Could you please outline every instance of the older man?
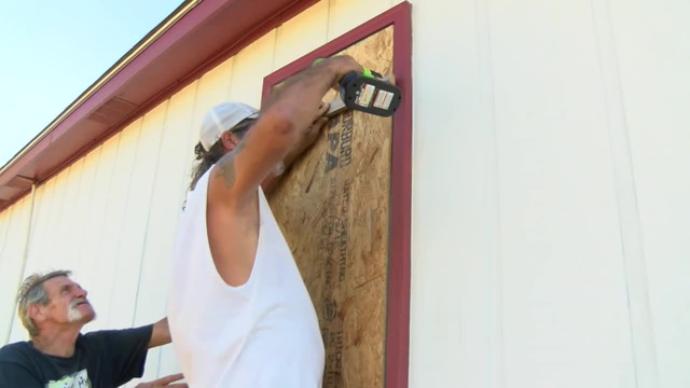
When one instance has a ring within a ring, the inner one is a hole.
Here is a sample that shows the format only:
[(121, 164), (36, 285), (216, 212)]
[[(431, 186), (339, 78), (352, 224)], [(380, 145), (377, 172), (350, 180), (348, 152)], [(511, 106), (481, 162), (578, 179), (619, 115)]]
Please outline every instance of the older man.
[[(87, 297), (87, 291), (69, 277), (71, 271), (54, 271), (46, 274), (34, 274), (25, 279), (17, 294), (18, 314), (30, 337), (30, 341), (18, 342), (0, 348), (0, 387), (61, 387), (75, 388), (88, 387), (116, 387), (142, 375), (148, 348), (159, 346), (171, 342), (166, 318), (154, 324), (131, 329), (100, 331), (81, 334), (82, 327), (97, 316)], [(166, 385), (182, 376), (170, 376), (155, 382), (140, 384), (140, 388)]]

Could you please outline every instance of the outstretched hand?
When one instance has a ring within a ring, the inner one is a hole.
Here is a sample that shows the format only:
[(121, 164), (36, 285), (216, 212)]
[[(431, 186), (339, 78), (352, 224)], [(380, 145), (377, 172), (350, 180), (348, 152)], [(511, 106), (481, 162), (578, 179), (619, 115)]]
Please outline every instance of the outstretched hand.
[(143, 382), (138, 384), (135, 388), (158, 388), (171, 387), (178, 388), (188, 388), (188, 385), (185, 383), (179, 383), (171, 384), (184, 378), (183, 374), (179, 373), (177, 374), (170, 375), (148, 382)]

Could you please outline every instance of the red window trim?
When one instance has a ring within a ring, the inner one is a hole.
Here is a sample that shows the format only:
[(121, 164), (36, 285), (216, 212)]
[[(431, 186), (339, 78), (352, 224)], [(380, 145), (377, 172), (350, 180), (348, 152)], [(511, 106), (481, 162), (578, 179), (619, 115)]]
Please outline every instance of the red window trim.
[(394, 25), (393, 66), (395, 70), (396, 83), (401, 89), (403, 98), (400, 106), (393, 118), (391, 165), (389, 252), (387, 303), (387, 323), (385, 369), (385, 388), (406, 388), (408, 384), (409, 349), (410, 293), (410, 260), (411, 216), (412, 126), (411, 37), (411, 3), (403, 2), (317, 49), (265, 77), (263, 82), (262, 99), (266, 100), (272, 87), (292, 75), (309, 66), (317, 58), (330, 56), (371, 35), (389, 26)]

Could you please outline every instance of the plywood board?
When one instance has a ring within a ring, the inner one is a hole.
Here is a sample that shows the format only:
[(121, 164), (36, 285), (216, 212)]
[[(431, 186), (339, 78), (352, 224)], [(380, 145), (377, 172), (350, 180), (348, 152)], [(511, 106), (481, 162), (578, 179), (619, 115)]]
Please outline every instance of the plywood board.
[[(269, 198), (274, 213), (291, 248), (316, 308), (326, 349), (326, 366), (323, 386), (329, 388), (383, 387), (385, 362), (386, 291), (388, 259), (391, 139), (392, 119), (355, 112), (347, 112), (332, 119), (313, 148), (295, 164)], [(357, 59), (362, 65), (384, 74), (392, 73), (393, 43), (393, 26), (374, 34), (342, 51)]]

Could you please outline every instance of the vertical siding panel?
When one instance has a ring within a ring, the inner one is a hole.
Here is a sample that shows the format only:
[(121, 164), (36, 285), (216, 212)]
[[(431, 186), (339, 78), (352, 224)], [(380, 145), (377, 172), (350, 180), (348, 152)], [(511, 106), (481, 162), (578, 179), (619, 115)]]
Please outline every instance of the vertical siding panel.
[(5, 257), (3, 253), (5, 248), (9, 243), (9, 237), (12, 226), (13, 219), (12, 215), (15, 208), (16, 207), (12, 206), (5, 211), (0, 214), (0, 266), (3, 260), (9, 260), (9, 258)]
[(5, 299), (2, 303), (3, 308), (0, 314), (5, 320), (5, 324), (1, 331), (3, 341), (9, 338), (10, 342), (15, 339), (25, 339), (27, 336), (25, 331), (21, 330), (15, 330), (15, 327), (22, 328), (17, 318), (13, 320), (11, 318), (14, 314), (14, 299), (16, 295), (17, 288), (22, 277), (21, 270), (22, 272), (23, 256), (25, 247), (29, 213), (30, 209), (30, 197), (26, 196), (14, 205), (11, 213), (10, 228), (7, 235), (7, 239), (1, 252), (2, 256), (0, 260), (0, 293)]
[(629, 386), (635, 382), (631, 356), (629, 322), (620, 243), (620, 234), (605, 112), (590, 4), (574, 1), (551, 3), (536, 0), (512, 4), (490, 4), (488, 10), (494, 80), (499, 183), (500, 250), (502, 266), (502, 310), (505, 351), (505, 380), (511, 384), (538, 387), (598, 387)]
[(127, 205), (124, 211), (122, 230), (116, 260), (119, 264), (114, 275), (116, 280), (114, 284), (119, 291), (113, 294), (111, 301), (112, 310), (118, 317), (122, 317), (122, 325), (127, 326), (132, 325), (134, 318), (135, 301), (137, 297), (139, 279), (143, 248), (146, 235), (154, 176), (158, 157), (163, 122), (167, 105), (167, 101), (148, 113), (143, 117), (136, 143), (131, 145), (135, 150), (133, 165), (127, 186), (126, 200)]
[(95, 206), (97, 192), (102, 189), (96, 185), (99, 172), (99, 163), (103, 146), (101, 145), (90, 152), (85, 158), (83, 170), (82, 186), (80, 192), (79, 205), (79, 225), (77, 226), (78, 234), (81, 238), (77, 244), (77, 262), (75, 265), (75, 278), (80, 279), (82, 275), (86, 275), (86, 270), (89, 261), (93, 260), (93, 257), (98, 255), (98, 252), (93, 251), (93, 247), (90, 242), (98, 237), (101, 225), (93, 221), (95, 214), (101, 214), (102, 210)]
[[(42, 264), (41, 258), (50, 253), (53, 241), (51, 235), (55, 233), (56, 220), (60, 209), (60, 197), (56, 195), (58, 191), (56, 191), (59, 175), (49, 181), (37, 187), (36, 199), (37, 203), (35, 213), (35, 219), (30, 239), (30, 243), (25, 271), (23, 277), (39, 269)], [(49, 270), (54, 268), (47, 269), (43, 268), (40, 270)]]
[(108, 203), (115, 176), (115, 171), (120, 141), (122, 133), (118, 133), (100, 146), (93, 161), (93, 167), (96, 171), (92, 185), (93, 189), (90, 200), (90, 209), (86, 222), (89, 227), (88, 237), (82, 243), (82, 256), (80, 268), (80, 278), (78, 279), (89, 292), (89, 297), (96, 311), (99, 316), (95, 322), (87, 326), (87, 330), (110, 328), (103, 318), (103, 312), (107, 310), (108, 297), (109, 277), (113, 263), (106, 262), (110, 247), (106, 243), (114, 237), (110, 233), (112, 226), (107, 216), (108, 212), (112, 210)]
[[(414, 5), (415, 132), (411, 380), (412, 386), (441, 387), (460, 378), (458, 385), (476, 386), (593, 387), (632, 386), (632, 368), (616, 208), (595, 41), (588, 4), (529, 2), (512, 5), (507, 3), (426, 1)], [(493, 348), (505, 358), (494, 359), (486, 349)]]
[(14, 308), (14, 298), (16, 291), (17, 282), (20, 276), (20, 266), (16, 264), (20, 261), (10, 254), (11, 250), (12, 238), (16, 238), (13, 229), (16, 229), (18, 223), (14, 216), (19, 206), (14, 205), (0, 214), (0, 222), (2, 225), (0, 245), (0, 295), (4, 295), (0, 303), (0, 320), (3, 324), (0, 328), (0, 340), (7, 341), (13, 323), (12, 318), (12, 312)]
[[(221, 102), (228, 100), (234, 56), (203, 75), (197, 83), (197, 92), (195, 96), (193, 118), (188, 129), (191, 142), (190, 152), (193, 152), (193, 147), (199, 140), (199, 129), (204, 116), (209, 109)], [(191, 166), (188, 166), (188, 171), (191, 171)]]
[[(36, 188), (35, 198), (34, 213), (32, 218), (31, 233), (27, 250), (27, 258), (22, 273), (17, 275), (18, 276), (13, 285), (14, 289), (13, 294), (15, 293), (18, 286), (17, 282), (22, 280), (29, 274), (37, 270), (31, 264), (36, 261), (36, 251), (38, 251), (38, 244), (36, 236), (39, 231), (47, 229), (45, 225), (47, 220), (41, 215), (48, 213), (46, 209), (46, 198), (50, 197), (51, 190), (49, 188), (53, 185), (41, 185)], [(28, 335), (21, 325), (19, 320), (15, 319), (11, 324), (12, 328), (11, 340), (21, 340), (26, 339)], [(13, 260), (21, 261), (23, 257), (14, 257)], [(30, 193), (28, 196), (28, 205), (30, 208)], [(39, 270), (47, 270), (43, 268)]]
[(632, 160), (629, 141), (628, 128), (625, 117), (625, 107), (620, 80), (619, 64), (608, 2), (592, 2), (592, 11), (599, 52), (602, 90), (605, 97), (607, 124), (610, 146), (620, 231), (620, 243), (623, 256), (623, 272), (627, 294), (627, 309), (630, 325), (630, 335), (634, 366), (635, 388), (657, 387), (656, 357), (653, 340), (648, 288), (646, 276), (645, 261)]
[(227, 100), (231, 87), (231, 81), (235, 57), (232, 57), (222, 63), (202, 76), (198, 82), (198, 91), (195, 96), (196, 98), (194, 105), (195, 109), (194, 120), (191, 124), (195, 145), (198, 140), (199, 128), (204, 115), (210, 108), (219, 103)]
[(135, 163), (130, 182), (127, 200), (128, 206), (125, 210), (125, 219), (126, 227), (122, 239), (124, 243), (120, 248), (117, 261), (128, 264), (118, 268), (119, 284), (127, 283), (128, 292), (116, 301), (124, 315), (125, 310), (129, 315), (128, 325), (133, 324), (135, 304), (131, 302), (136, 299), (138, 286), (139, 274), (149, 218), (153, 186), (163, 130), (163, 125), (168, 103), (166, 101), (145, 115), (136, 147)]
[(51, 180), (36, 187), (34, 217), (32, 228), (32, 234), (29, 249), (29, 256), (33, 255), (40, 249), (40, 245), (35, 241), (39, 240), (38, 236), (47, 233), (46, 229), (47, 229), (48, 216), (55, 209), (49, 205), (55, 182)]
[(56, 266), (62, 268), (77, 270), (76, 266), (79, 262), (78, 257), (78, 243), (84, 237), (78, 234), (80, 224), (79, 215), (80, 214), (79, 207), (83, 205), (79, 200), (79, 194), (83, 176), (83, 171), (84, 159), (80, 159), (72, 164), (69, 168), (66, 181), (63, 184), (66, 188), (61, 215), (57, 222), (60, 227), (56, 228), (59, 232), (55, 234), (58, 239), (58, 243), (53, 247), (56, 251), (53, 258), (43, 257), (47, 266)]
[(48, 243), (49, 248), (39, 256), (33, 256), (31, 261), (27, 265), (27, 272), (41, 271), (67, 265), (68, 258), (65, 251), (67, 247), (67, 230), (69, 229), (63, 222), (69, 219), (68, 209), (74, 192), (74, 187), (73, 182), (75, 177), (74, 172), (74, 163), (58, 175), (55, 190), (56, 203), (57, 209), (54, 220), (49, 227), (50, 231), (47, 235), (48, 240), (40, 243)]
[(257, 40), (249, 46), (238, 53), (233, 59), (233, 67), (230, 86), (230, 91), (227, 96), (230, 100), (241, 101), (253, 106), (259, 108), (261, 101), (261, 94), (264, 76), (270, 73), (273, 67), (273, 62), (275, 42), (275, 30), (273, 30)]
[[(39, 262), (37, 252), (38, 250), (42, 254), (53, 254), (47, 249), (38, 249), (40, 242), (36, 237), (37, 232), (41, 230), (41, 225), (43, 225), (44, 234), (49, 234), (55, 227), (54, 225), (50, 226), (47, 219), (41, 214), (47, 214), (54, 215), (55, 213), (46, 211), (51, 202), (54, 185), (41, 185), (36, 188), (35, 199), (31, 228), (26, 255), (26, 263), (22, 264), (23, 269), (17, 281), (21, 281), (33, 272), (42, 272), (60, 268), (58, 264), (47, 267), (37, 264)], [(12, 323), (12, 341), (26, 339), (28, 335), (18, 319), (15, 319)], [(17, 257), (16, 260), (22, 260), (22, 257)], [(30, 193), (28, 199), (30, 208)], [(18, 284), (14, 285), (16, 291)]]
[[(139, 282), (142, 263), (142, 258), (149, 220), (149, 213), (152, 197), (153, 186), (163, 130), (163, 122), (167, 108), (167, 101), (147, 113), (141, 121), (141, 127), (135, 143), (131, 144), (135, 150), (133, 165), (127, 186), (126, 196), (123, 200), (127, 203), (122, 220), (122, 232), (120, 236), (120, 242), (115, 258), (118, 264), (112, 275), (114, 279), (113, 284), (115, 289), (112, 294), (110, 307), (113, 326), (118, 327), (129, 327), (133, 325), (139, 292)], [(159, 350), (152, 350), (150, 355), (155, 355)], [(162, 281), (159, 286), (164, 287)]]
[(496, 134), (493, 112), (494, 89), (487, 17), (487, 1), (467, 1), (426, 0), (414, 3), (412, 11), (413, 29), (413, 180), (410, 351), (410, 388), (471, 387), (492, 388), (520, 386), (501, 384), (502, 361), (500, 259), (498, 245), (498, 204)]
[[(188, 174), (192, 159), (192, 154), (188, 135), (193, 115), (196, 90), (196, 83), (178, 93), (170, 99), (163, 127), (163, 133), (153, 188), (148, 227), (146, 232), (147, 236), (142, 257), (142, 266), (134, 322), (136, 326), (156, 321), (166, 315), (166, 303), (170, 285), (170, 258), (177, 224), (189, 181)], [(172, 346), (168, 345), (158, 351), (149, 354), (144, 380), (162, 375), (178, 372), (179, 368), (172, 352)]]
[(44, 228), (44, 234), (39, 240), (37, 236), (31, 236), (32, 245), (43, 248), (35, 254), (30, 251), (25, 275), (35, 272), (42, 272), (62, 268), (71, 269), (73, 262), (70, 240), (73, 236), (73, 216), (71, 212), (78, 187), (79, 176), (78, 172), (81, 161), (77, 161), (57, 175), (56, 184), (51, 192), (45, 192), (46, 196), (55, 197), (52, 205), (56, 208), (49, 222)]
[(2, 252), (7, 241), (7, 236), (9, 232), (10, 228), (10, 224), (11, 218), (12, 208), (10, 208), (0, 214), (0, 260), (2, 260)]
[(389, 9), (391, 5), (391, 0), (329, 0), (329, 17), (328, 40), (331, 40), (341, 35), (362, 23)]
[(126, 216), (128, 207), (135, 205), (129, 202), (132, 179), (136, 168), (136, 154), (138, 141), (141, 130), (143, 119), (140, 119), (130, 125), (121, 133), (119, 146), (117, 151), (115, 165), (106, 203), (106, 215), (104, 221), (104, 233), (102, 237), (100, 246), (102, 255), (94, 259), (100, 263), (100, 270), (94, 274), (92, 278), (102, 281), (101, 291), (103, 292), (101, 302), (95, 306), (101, 310), (102, 319), (98, 321), (106, 327), (125, 327), (131, 324), (131, 310), (121, 309), (118, 300), (122, 298), (122, 294), (127, 292), (125, 285), (118, 283), (122, 280), (118, 274), (123, 270), (131, 270), (128, 263), (120, 263), (120, 255), (124, 247), (128, 242), (124, 240), (126, 230), (132, 226)]
[(275, 38), (275, 46), (272, 70), (276, 70), (286, 65), (294, 60), (326, 43), (328, 35), (328, 16), (329, 0), (321, 0), (321, 1), (280, 26), (276, 29)]
[(75, 278), (79, 281), (82, 262), (81, 254), (82, 250), (81, 243), (85, 238), (89, 238), (89, 231), (86, 226), (90, 194), (92, 190), (93, 175), (90, 166), (91, 159), (93, 158), (93, 152), (90, 152), (74, 164), (79, 166), (74, 173), (78, 175), (78, 183), (76, 179), (74, 183), (76, 189), (73, 194), (69, 198), (69, 206), (63, 221), (62, 225), (66, 225), (68, 230), (66, 242), (69, 262), (67, 265), (74, 271)]
[[(637, 224), (639, 241), (637, 245), (641, 259), (633, 270), (639, 284), (634, 292), (643, 299), (646, 287), (649, 310), (646, 314), (638, 316), (632, 327), (639, 333), (636, 343), (640, 357), (638, 368), (641, 379), (646, 379), (648, 386), (675, 388), (690, 386), (690, 370), (686, 367), (690, 348), (690, 260), (690, 205), (688, 201), (690, 194), (690, 112), (687, 105), (690, 100), (690, 31), (687, 26), (687, 16), (690, 12), (690, 3), (683, 1), (652, 2), (612, 0), (596, 4), (610, 15), (605, 22), (611, 31), (612, 51), (617, 64), (621, 115), (624, 122), (631, 162), (632, 196), (637, 206), (628, 210), (628, 223)], [(639, 305), (632, 308), (644, 309)]]
[[(38, 187), (36, 197), (36, 207), (34, 213), (32, 229), (26, 259), (26, 263), (22, 263), (23, 246), (18, 250), (14, 260), (18, 261), (18, 271), (24, 266), (23, 272), (12, 282), (14, 290), (11, 294), (15, 295), (19, 280), (20, 281), (30, 274), (36, 272), (43, 272), (61, 268), (61, 253), (56, 245), (61, 231), (59, 220), (64, 202), (65, 187), (61, 185), (68, 173), (68, 169), (59, 174), (46, 184)], [(10, 335), (10, 342), (28, 339), (28, 334), (15, 316)], [(28, 224), (24, 224), (22, 233), (21, 244), (25, 244)], [(22, 203), (26, 203), (30, 209), (30, 194), (22, 199)]]
[(39, 211), (41, 220), (38, 222), (40, 226), (40, 235), (38, 231), (31, 236), (32, 247), (30, 248), (24, 276), (36, 272), (42, 272), (60, 268), (61, 255), (58, 247), (61, 245), (60, 240), (63, 228), (60, 227), (60, 222), (65, 204), (65, 194), (67, 190), (66, 182), (70, 169), (66, 169), (49, 181), (45, 188), (42, 200), (45, 201), (45, 209), (42, 205)]

